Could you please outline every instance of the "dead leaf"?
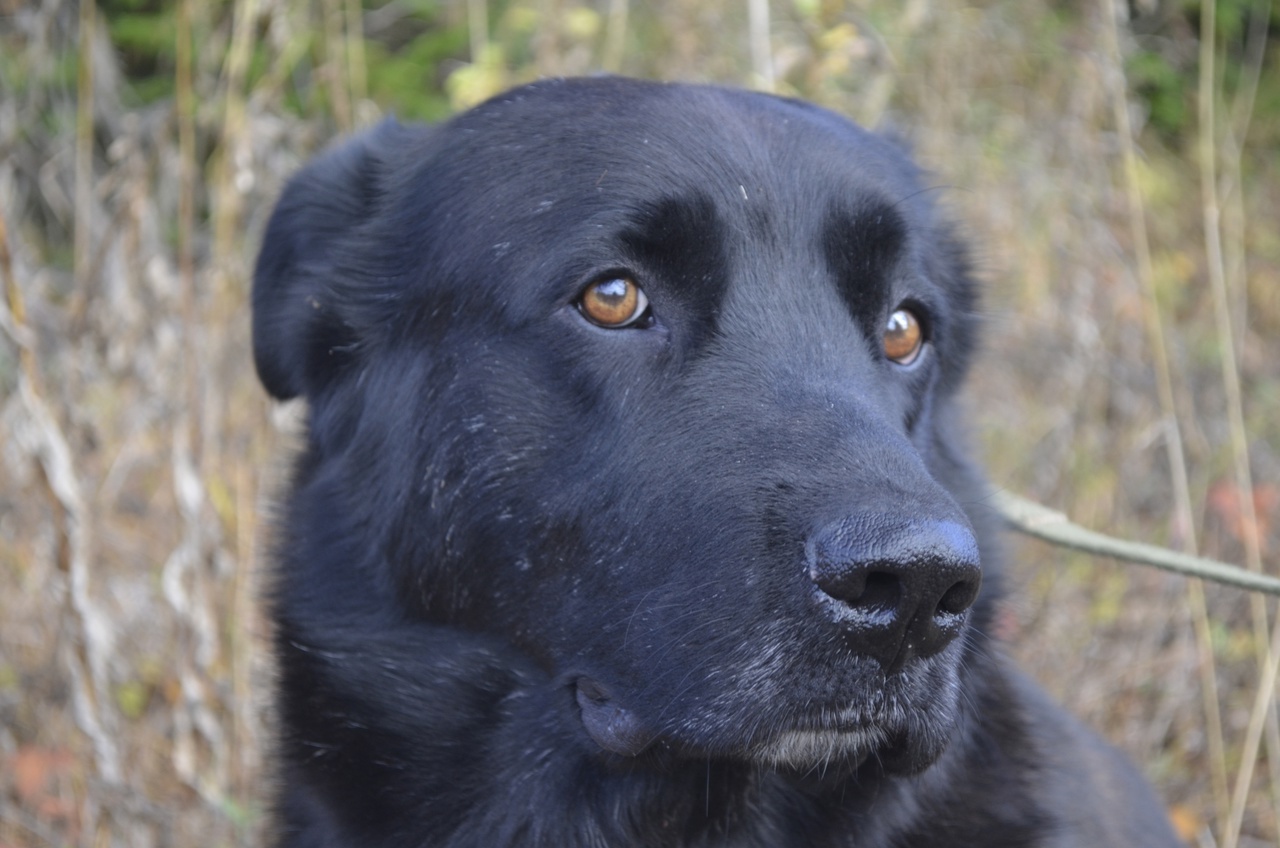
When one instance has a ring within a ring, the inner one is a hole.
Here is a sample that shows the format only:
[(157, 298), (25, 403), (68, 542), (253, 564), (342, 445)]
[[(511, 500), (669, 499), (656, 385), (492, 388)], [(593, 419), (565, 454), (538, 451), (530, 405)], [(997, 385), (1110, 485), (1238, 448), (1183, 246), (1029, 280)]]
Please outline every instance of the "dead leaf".
[(1189, 844), (1194, 844), (1198, 836), (1204, 829), (1204, 823), (1194, 810), (1184, 805), (1174, 805), (1168, 809), (1169, 817), (1178, 836), (1185, 842)]
[[(1210, 486), (1208, 494), (1208, 507), (1219, 519), (1229, 534), (1244, 545), (1250, 532), (1249, 520), (1240, 497), (1239, 487), (1232, 481), (1220, 480)], [(1253, 487), (1253, 505), (1257, 520), (1256, 538), (1259, 550), (1266, 555), (1276, 511), (1280, 504), (1280, 487), (1269, 483)]]

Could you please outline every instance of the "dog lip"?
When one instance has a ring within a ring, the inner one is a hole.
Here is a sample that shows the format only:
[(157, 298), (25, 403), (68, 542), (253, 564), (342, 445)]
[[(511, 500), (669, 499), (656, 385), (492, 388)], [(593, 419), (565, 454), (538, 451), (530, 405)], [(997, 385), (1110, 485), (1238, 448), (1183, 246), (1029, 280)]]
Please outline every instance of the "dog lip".
[(886, 733), (895, 731), (901, 722), (901, 718), (882, 708), (866, 708), (853, 710), (836, 710), (824, 711), (818, 715), (807, 716), (794, 722), (785, 732), (795, 734), (873, 735)]
[(820, 765), (823, 769), (832, 768), (845, 771), (858, 767), (874, 753), (878, 752), (890, 736), (888, 732), (872, 726), (861, 729), (837, 730), (811, 730), (799, 729), (780, 732), (753, 749), (751, 758), (776, 767), (810, 769)]
[(615, 701), (604, 687), (595, 680), (583, 677), (575, 682), (575, 694), (580, 713), (580, 720), (589, 737), (601, 748), (608, 752), (627, 757), (635, 757), (641, 754), (655, 741), (657, 734), (648, 729), (634, 713)]

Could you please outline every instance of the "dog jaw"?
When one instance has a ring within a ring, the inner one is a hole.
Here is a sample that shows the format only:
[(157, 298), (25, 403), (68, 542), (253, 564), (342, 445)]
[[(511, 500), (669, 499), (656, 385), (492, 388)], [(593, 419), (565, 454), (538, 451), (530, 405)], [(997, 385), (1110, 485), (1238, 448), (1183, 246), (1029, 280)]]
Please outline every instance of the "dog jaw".
[(577, 718), (591, 741), (603, 752), (628, 758), (649, 756), (736, 761), (803, 775), (847, 775), (870, 761), (885, 773), (914, 774), (929, 766), (948, 748), (958, 718), (962, 661), (954, 654), (964, 650), (961, 642), (936, 657), (914, 659), (900, 672), (885, 674), (873, 660), (848, 654), (828, 668), (825, 693), (799, 688), (786, 670), (797, 662), (798, 643), (787, 639), (779, 626), (765, 642), (772, 647), (751, 658), (740, 656), (735, 673), (719, 675), (720, 690), (709, 698), (667, 700), (657, 714), (639, 693), (581, 676), (575, 683)]

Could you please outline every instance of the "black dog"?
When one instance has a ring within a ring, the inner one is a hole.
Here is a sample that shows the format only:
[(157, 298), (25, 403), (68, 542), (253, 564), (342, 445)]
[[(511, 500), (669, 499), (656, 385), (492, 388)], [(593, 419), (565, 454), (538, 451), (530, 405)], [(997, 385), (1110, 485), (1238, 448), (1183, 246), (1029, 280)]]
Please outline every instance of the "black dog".
[(253, 295), (257, 371), (273, 396), (307, 398), (310, 426), (282, 517), (272, 602), (279, 667), (279, 845), (322, 846), (1166, 846), (1177, 844), (1157, 802), (1133, 769), (1012, 671), (989, 636), (995, 590), (993, 526), (979, 475), (963, 456), (954, 398), (978, 329), (965, 252), (932, 208), (917, 171), (894, 145), (808, 104), (740, 91), (601, 79), (545, 82), (513, 91), (432, 130), (387, 123), (321, 157), (291, 181), (266, 232)]

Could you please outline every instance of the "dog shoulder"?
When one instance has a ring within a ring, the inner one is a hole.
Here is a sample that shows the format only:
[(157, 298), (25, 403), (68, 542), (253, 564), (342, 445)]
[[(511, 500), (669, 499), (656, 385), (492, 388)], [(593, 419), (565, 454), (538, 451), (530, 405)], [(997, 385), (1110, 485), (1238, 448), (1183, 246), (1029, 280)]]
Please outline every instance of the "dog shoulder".
[(1129, 848), (1170, 848), (1182, 845), (1162, 812), (1163, 806), (1141, 774), (1126, 757), (1048, 697), (1038, 685), (1016, 670), (1011, 676), (1038, 759), (1034, 778), (1041, 788), (1041, 795), (1062, 827), (1051, 844), (1063, 848), (1110, 846)]

